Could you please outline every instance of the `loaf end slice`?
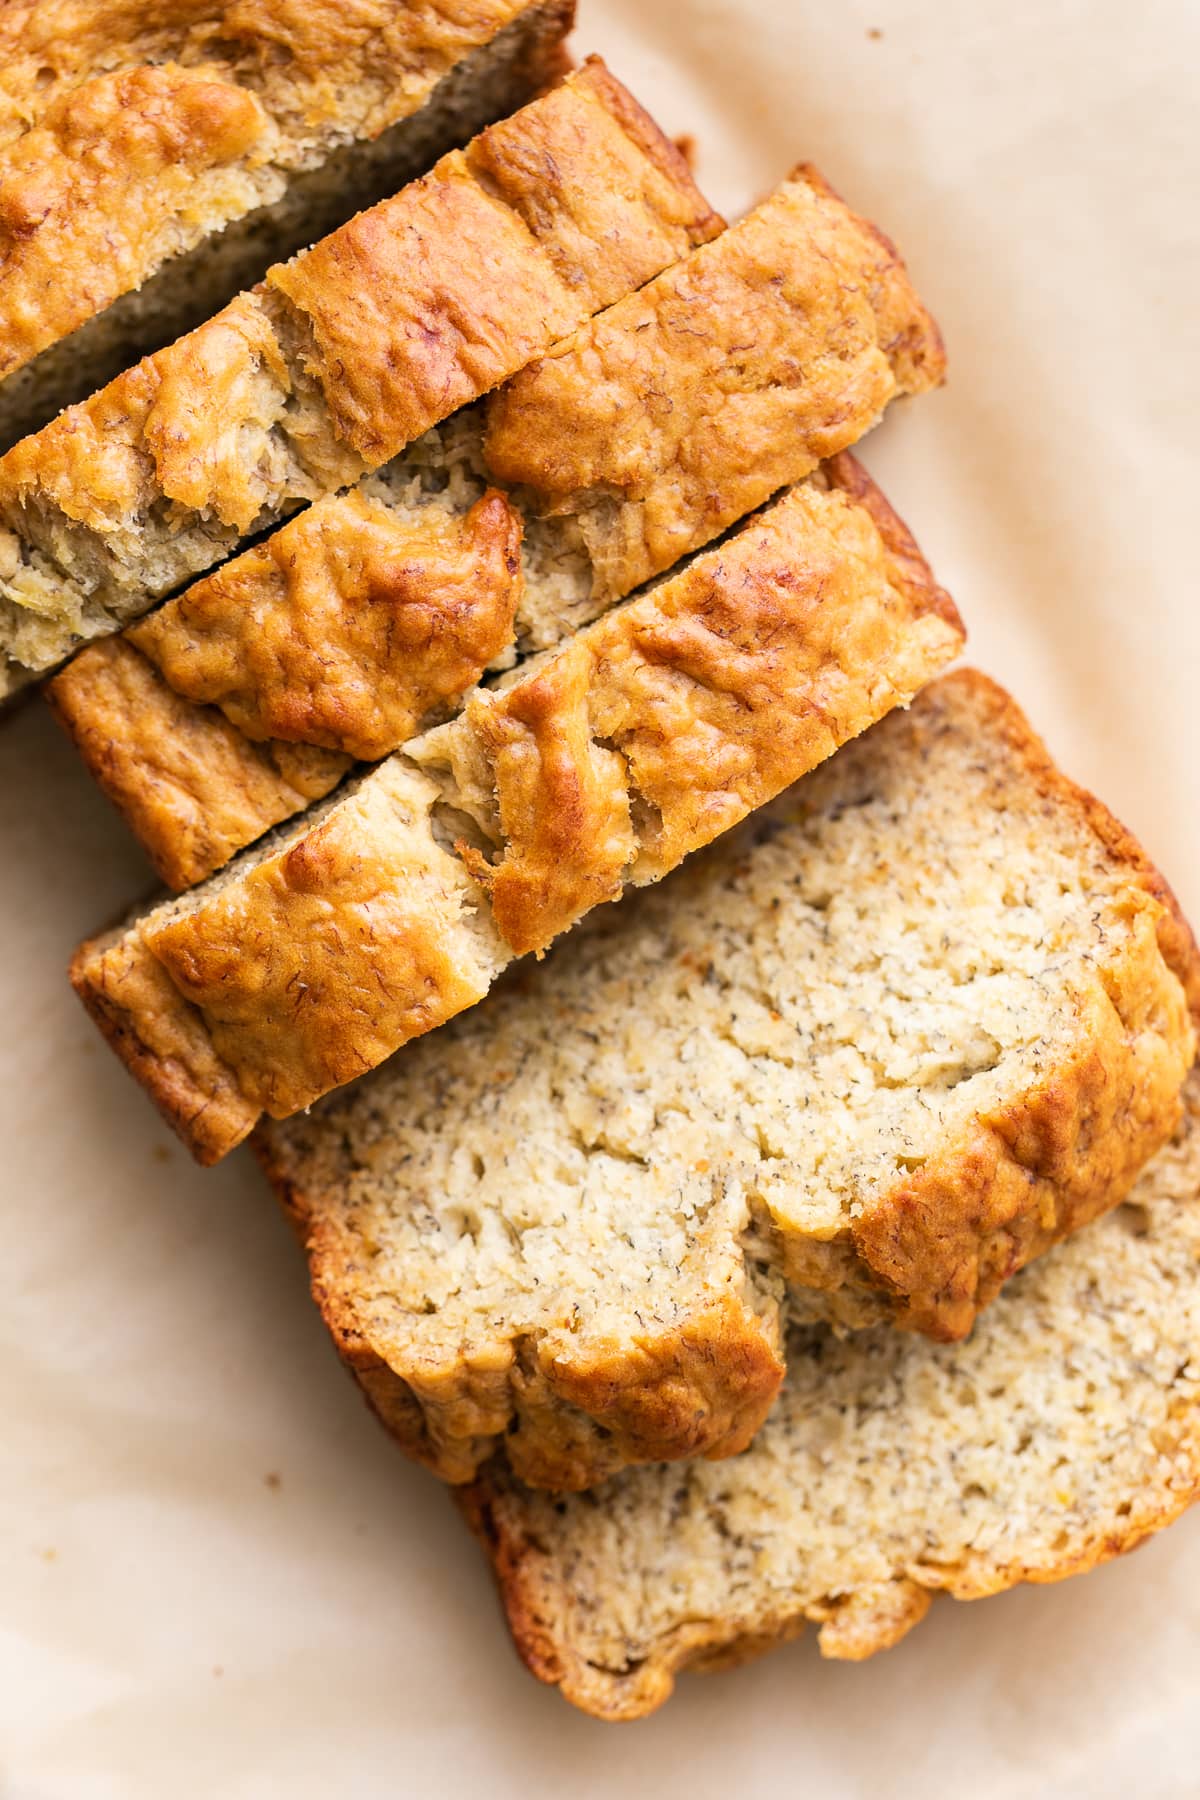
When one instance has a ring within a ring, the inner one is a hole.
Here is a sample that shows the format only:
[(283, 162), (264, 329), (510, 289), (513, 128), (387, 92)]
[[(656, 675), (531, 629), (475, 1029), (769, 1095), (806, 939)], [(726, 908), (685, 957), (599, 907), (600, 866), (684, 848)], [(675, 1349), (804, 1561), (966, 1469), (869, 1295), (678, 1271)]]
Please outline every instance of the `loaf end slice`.
[(589, 921), (545, 959), (354, 1088), (257, 1135), (258, 1147), (307, 1239), (314, 1289), (336, 1337), (405, 1444), (450, 1480), (501, 1449), (528, 1483), (568, 1488), (627, 1462), (727, 1450), (730, 1411), (750, 1422), (745, 1360), (725, 1352), (699, 1379), (693, 1353), (697, 1320), (711, 1316), (714, 1275), (741, 1311), (743, 1344), (760, 1318), (776, 1358), (781, 1297), (794, 1318), (858, 1329), (889, 1321), (937, 1338), (960, 1338), (1021, 1266), (1116, 1203), (1174, 1127), (1195, 1045), (1196, 949), (1160, 879), (1105, 812), (1057, 773), (1010, 699), (970, 672), (941, 679), (658, 886)]
[(612, 1720), (641, 1717), (668, 1698), (679, 1670), (727, 1667), (817, 1625), (822, 1655), (856, 1661), (892, 1646), (922, 1619), (935, 1594), (977, 1600), (1026, 1581), (1044, 1583), (1075, 1575), (1136, 1547), (1190, 1506), (1200, 1489), (1200, 1078), (1190, 1078), (1182, 1126), (1118, 1209), (1020, 1275), (960, 1346), (938, 1347), (879, 1328), (846, 1339), (821, 1328), (794, 1331), (782, 1397), (751, 1447), (732, 1461), (631, 1470), (592, 1493), (555, 1500), (520, 1487), (498, 1460), (463, 1498), (468, 1517), (488, 1550), (517, 1647), (531, 1671), (588, 1713)]
[[(53, 667), (82, 642), (107, 634), (177, 586), (221, 561), (238, 542), (326, 492), (348, 485), (449, 413), (499, 383), (591, 314), (721, 228), (678, 155), (599, 64), (593, 62), (391, 198), (368, 210), (240, 295), (205, 324), (149, 357), (0, 458), (0, 642), (6, 691)], [(613, 180), (597, 194), (596, 169), (611, 164)]]
[(73, 0), (42, 0), (42, 4), (7, 8), (0, 22), (0, 212), (7, 247), (0, 282), (0, 452), (111, 380), (140, 357), (201, 324), (281, 257), (289, 256), (410, 180), (494, 119), (520, 107), (561, 73), (562, 41), (574, 17), (571, 0), (485, 0), (468, 8), (419, 9), (399, 0), (350, 16), (332, 0), (313, 0), (288, 16), (286, 31), (266, 12), (78, 6)]

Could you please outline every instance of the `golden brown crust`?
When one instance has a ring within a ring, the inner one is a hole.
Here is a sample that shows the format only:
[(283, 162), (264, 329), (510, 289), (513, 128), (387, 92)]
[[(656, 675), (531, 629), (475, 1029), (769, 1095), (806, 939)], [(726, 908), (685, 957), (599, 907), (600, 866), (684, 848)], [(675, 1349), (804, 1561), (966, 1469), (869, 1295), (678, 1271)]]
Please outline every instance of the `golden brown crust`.
[(168, 66), (131, 68), (100, 75), (62, 96), (24, 136), (0, 155), (0, 379), (21, 367), (34, 356), (139, 283), (155, 265), (166, 230), (182, 211), (198, 178), (217, 166), (249, 160), (268, 131), (268, 120), (257, 98), (211, 69)]
[[(10, 639), (4, 686), (16, 684), (20, 666), (41, 671), (62, 660), (79, 636), (94, 637), (148, 608), (149, 602), (221, 560), (239, 538), (375, 467), (451, 411), (512, 373), (583, 319), (720, 227), (688, 179), (668, 177), (666, 153), (649, 156), (610, 110), (617, 87), (601, 68), (589, 65), (465, 152), (452, 152), (430, 174), (269, 274), (262, 288), (240, 296), (207, 323), (143, 362), (0, 457), (0, 596)], [(494, 180), (473, 175), (471, 157), (491, 158), (523, 194), (524, 216), (505, 203)], [(554, 241), (558, 223), (581, 254), (578, 268)], [(614, 178), (599, 194), (592, 185), (598, 160), (613, 166)]]
[(367, 139), (421, 108), (440, 78), (464, 55), (492, 39), (523, 10), (522, 0), (475, 0), (471, 7), (413, 7), (395, 0), (347, 11), (335, 0), (218, 0), (185, 6), (128, 0), (17, 0), (0, 21), (0, 377), (9, 373), (149, 277), (165, 259), (282, 193), (288, 173), (317, 161), (347, 135)]
[(426, 715), (465, 692), (510, 641), (521, 589), (520, 520), (502, 496), (491, 490), (461, 519), (432, 508), (409, 520), (355, 491), (326, 498), (120, 636), (86, 648), (47, 686), (47, 698), (75, 742), (90, 772), (136, 833), (163, 879), (177, 891), (205, 878), (247, 844), (333, 789), (355, 759), (375, 760), (409, 737)]
[(200, 1017), (184, 1005), (161, 966), (134, 934), (117, 931), (81, 945), (69, 966), (72, 985), (101, 1032), (199, 1162), (213, 1164), (249, 1135), (260, 1110), (244, 1101), (232, 1072), (219, 1061)]
[(438, 846), (428, 822), (437, 790), (419, 773), (395, 761), (316, 825), (212, 892), (182, 916), (150, 917), (138, 931), (183, 997), (203, 1015), (217, 1056), (235, 1070), (243, 1095), (276, 1116), (285, 1116), (375, 1065), (410, 1038), (423, 1034), (483, 996), (495, 971), (469, 923), (475, 892), (458, 859)]
[(663, 177), (664, 149), (651, 155), (623, 129), (627, 108), (614, 97), (623, 92), (600, 63), (592, 62), (526, 113), (485, 130), (466, 151), (445, 157), (429, 177), (362, 215), (294, 261), (270, 270), (268, 281), (301, 315), (313, 342), (305, 366), (321, 388), (336, 435), (361, 455), (364, 465), (377, 468), (433, 423), (503, 381), (580, 321), (720, 229), (720, 222), (697, 193), (685, 168)]
[(520, 1340), (478, 1344), (462, 1356), (441, 1364), (416, 1356), (402, 1372), (390, 1363), (357, 1310), (347, 1269), (353, 1250), (320, 1192), (295, 1180), (292, 1162), (269, 1132), (259, 1130), (251, 1144), (308, 1257), (313, 1296), (341, 1357), (379, 1419), (405, 1452), (451, 1484), (470, 1482), (502, 1443), (509, 1464), (528, 1484), (561, 1492), (584, 1490), (631, 1463), (694, 1456), (723, 1457), (743, 1450), (761, 1426), (784, 1378), (777, 1311), (760, 1314), (739, 1294), (724, 1290), (665, 1330), (644, 1329), (632, 1341), (588, 1346)]
[(181, 698), (127, 638), (120, 635), (87, 647), (46, 687), (46, 698), (100, 787), (130, 825), (162, 879), (177, 891), (203, 878), (245, 844), (331, 791), (350, 767), (350, 759), (334, 752), (276, 742), (254, 744), (214, 707), (196, 706)]
[(520, 374), (489, 405), (487, 459), (498, 479), (529, 488), (542, 510), (577, 512), (595, 566), (598, 591), (607, 598), (628, 591), (854, 442), (871, 427), (893, 397), (937, 385), (945, 371), (941, 340), (889, 240), (843, 205), (813, 170), (804, 169), (712, 246), (656, 279)]
[(815, 766), (895, 704), (906, 704), (962, 647), (961, 622), (904, 527), (859, 465), (846, 455), (827, 468), (822, 485), (803, 484), (723, 546), (582, 633), (525, 680), (471, 697), (465, 716), (490, 771), (498, 802), (503, 853), (493, 867), (473, 857), (474, 873), (487, 884), (498, 928), (515, 952), (540, 951), (598, 902), (616, 899), (629, 881), (654, 881)]
[(503, 496), (491, 489), (461, 518), (431, 507), (408, 519), (356, 491), (325, 500), (130, 629), (127, 636), (179, 694), (200, 704), (216, 705), (245, 736), (322, 746), (359, 760), (376, 760), (410, 736), (427, 714), (471, 685), (510, 641), (521, 588), (521, 521)]
[[(142, 925), (145, 940), (209, 1027), (217, 1054), (237, 1073), (245, 1094), (278, 1118), (290, 1115), (479, 999), (508, 955), (497, 939), (485, 959), (459, 921), (484, 903), (476, 881), (489, 887), (494, 921), (511, 952), (539, 948), (598, 902), (617, 897), (628, 879), (656, 879), (921, 687), (962, 645), (956, 614), (881, 500), (875, 508), (900, 550), (895, 558), (871, 511), (841, 492), (843, 478), (861, 495), (866, 480), (852, 465), (790, 495), (724, 547), (582, 633), (508, 690), (477, 693), (464, 720), (485, 746), (506, 850), (495, 868), (464, 846), (458, 859), (437, 846), (430, 821), (437, 789), (399, 758), (370, 780), (356, 801), (174, 918)], [(633, 802), (652, 811), (655, 823), (634, 832)], [(397, 817), (385, 792), (388, 780), (407, 795)]]
[(269, 491), (261, 470), (245, 461), (237, 425), (243, 420), (274, 424), (282, 415), (292, 387), (285, 352), (257, 295), (241, 295), (206, 324), (136, 365), (85, 403), (72, 408), (0, 457), (0, 502), (18, 518), (24, 506), (48, 506), (97, 534), (136, 534), (136, 520), (164, 495), (182, 509), (211, 514), (235, 532), (248, 532), (266, 504)]

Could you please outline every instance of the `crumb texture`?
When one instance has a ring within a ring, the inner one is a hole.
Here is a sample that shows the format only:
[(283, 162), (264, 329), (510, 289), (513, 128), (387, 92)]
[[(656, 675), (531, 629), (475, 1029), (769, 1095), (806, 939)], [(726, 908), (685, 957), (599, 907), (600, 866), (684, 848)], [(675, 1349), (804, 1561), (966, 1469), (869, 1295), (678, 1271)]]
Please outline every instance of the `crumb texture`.
[(632, 1470), (592, 1493), (557, 1500), (520, 1489), (497, 1463), (469, 1499), (469, 1511), (489, 1546), (517, 1642), (532, 1669), (582, 1709), (610, 1719), (642, 1716), (668, 1697), (678, 1668), (728, 1664), (816, 1623), (824, 1655), (858, 1660), (890, 1646), (922, 1618), (934, 1593), (979, 1599), (1023, 1581), (1056, 1581), (1134, 1547), (1192, 1503), (1200, 1483), (1200, 1281), (1200, 1079), (1191, 1077), (1181, 1129), (1140, 1178), (1125, 1205), (1024, 1272), (981, 1319), (968, 1343), (942, 1348), (879, 1328), (841, 1339), (819, 1326), (794, 1329), (782, 1396), (750, 1449), (734, 1460)]
[[(1173, 1129), (1195, 1044), (1183, 986), (1195, 991), (1196, 953), (1155, 872), (1106, 813), (1054, 771), (1013, 703), (970, 672), (939, 681), (658, 887), (593, 920), (542, 964), (348, 1092), (261, 1136), (261, 1150), (308, 1240), (315, 1290), (342, 1348), (407, 1446), (453, 1481), (501, 1445), (527, 1481), (577, 1487), (628, 1460), (727, 1452), (759, 1425), (778, 1375), (778, 1299), (787, 1289), (794, 1314), (859, 1327), (886, 1318), (937, 1337), (959, 1337), (1021, 1265), (1116, 1202)], [(721, 1354), (696, 1354), (721, 1317)]]

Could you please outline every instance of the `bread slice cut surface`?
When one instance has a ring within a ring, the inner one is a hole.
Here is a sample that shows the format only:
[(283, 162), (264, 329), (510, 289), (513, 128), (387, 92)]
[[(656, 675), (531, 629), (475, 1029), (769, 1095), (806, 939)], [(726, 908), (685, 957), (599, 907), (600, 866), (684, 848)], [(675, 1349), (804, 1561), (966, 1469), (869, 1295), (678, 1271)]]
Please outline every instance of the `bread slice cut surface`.
[(780, 1314), (856, 1329), (887, 1321), (942, 1339), (960, 1338), (1018, 1268), (1116, 1203), (1175, 1126), (1195, 1040), (1189, 1012), (1200, 988), (1194, 944), (1159, 876), (1108, 813), (1056, 772), (1013, 703), (981, 675), (943, 678), (658, 887), (593, 920), (538, 967), (352, 1089), (261, 1135), (259, 1147), (308, 1245), (314, 1289), (337, 1342), (385, 1421), (413, 1453), (455, 1482), (497, 1451), (531, 1484), (580, 1488), (629, 1462), (729, 1453), (748, 1442), (764, 1419), (786, 1361)]
[(532, 1671), (588, 1712), (609, 1720), (642, 1717), (669, 1696), (678, 1669), (726, 1667), (816, 1625), (823, 1655), (856, 1661), (892, 1646), (923, 1618), (934, 1595), (977, 1600), (1026, 1581), (1044, 1583), (1075, 1575), (1139, 1544), (1192, 1504), (1200, 1486), (1200, 1079), (1190, 1078), (1183, 1124), (1119, 1208), (1018, 1276), (963, 1344), (942, 1348), (880, 1328), (840, 1339), (824, 1327), (795, 1329), (782, 1396), (750, 1449), (732, 1460), (630, 1470), (594, 1492), (558, 1499), (521, 1488), (498, 1462), (466, 1497), (468, 1513), (488, 1548), (518, 1647)]

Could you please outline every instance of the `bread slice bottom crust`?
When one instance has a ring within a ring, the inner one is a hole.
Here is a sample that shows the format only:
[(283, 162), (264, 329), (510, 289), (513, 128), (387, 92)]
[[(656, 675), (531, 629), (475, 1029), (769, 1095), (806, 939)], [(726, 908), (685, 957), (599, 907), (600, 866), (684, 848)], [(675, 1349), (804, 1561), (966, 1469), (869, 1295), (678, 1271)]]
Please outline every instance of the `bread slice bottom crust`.
[(532, 1672), (590, 1715), (609, 1720), (641, 1718), (669, 1697), (678, 1671), (724, 1669), (795, 1638), (812, 1622), (823, 1656), (858, 1661), (895, 1644), (923, 1618), (936, 1593), (973, 1601), (1025, 1582), (1048, 1583), (1081, 1573), (1134, 1548), (1189, 1507), (1200, 1490), (1200, 1076), (1192, 1075), (1182, 1126), (1120, 1208), (1024, 1271), (960, 1346), (938, 1347), (881, 1329), (841, 1341), (826, 1331), (797, 1332), (782, 1398), (753, 1445), (733, 1462), (630, 1470), (595, 1492), (558, 1500), (522, 1489), (499, 1461), (460, 1499), (488, 1553), (518, 1650)]

